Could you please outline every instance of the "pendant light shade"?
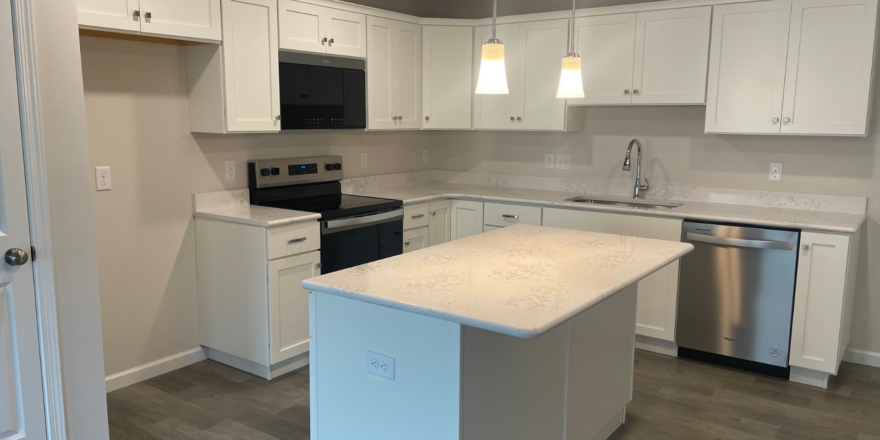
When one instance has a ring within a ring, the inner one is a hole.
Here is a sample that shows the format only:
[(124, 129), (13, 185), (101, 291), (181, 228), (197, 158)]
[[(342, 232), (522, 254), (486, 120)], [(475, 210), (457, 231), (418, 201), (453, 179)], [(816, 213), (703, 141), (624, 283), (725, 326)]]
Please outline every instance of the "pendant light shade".
[(569, 53), (562, 59), (562, 67), (558, 90), (557, 94), (557, 98), (584, 98), (582, 70), (582, 61), (579, 55), (575, 51), (575, 4), (576, 0), (572, 0), (571, 38), (570, 42)]
[(480, 71), (475, 94), (509, 94), (506, 73), (504, 54), (504, 46), (500, 39), (495, 38), (497, 10), (497, 0), (493, 0), (493, 13), (492, 36), (482, 47), (482, 51)]

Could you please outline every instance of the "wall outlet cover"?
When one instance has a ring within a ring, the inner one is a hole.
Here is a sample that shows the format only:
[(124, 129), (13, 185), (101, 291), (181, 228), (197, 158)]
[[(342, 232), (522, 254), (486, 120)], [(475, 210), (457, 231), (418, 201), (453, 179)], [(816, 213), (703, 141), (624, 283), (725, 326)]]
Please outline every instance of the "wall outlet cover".
[(106, 191), (111, 190), (111, 174), (109, 166), (104, 166), (95, 168), (96, 176), (96, 191)]
[(360, 158), (360, 167), (363, 168), (367, 168), (368, 166), (368, 154), (366, 153), (361, 153)]
[(783, 163), (770, 163), (769, 180), (772, 181), (782, 181), (782, 171)]
[(366, 372), (372, 374), (391, 380), (395, 380), (395, 359), (375, 352), (367, 351), (366, 354)]
[(571, 170), (571, 154), (556, 154), (556, 159), (555, 168), (561, 170)]
[(555, 164), (555, 159), (554, 154), (550, 153), (551, 154), (545, 154), (545, 165), (544, 163), (545, 168), (549, 168), (550, 169), (554, 168)]
[(225, 176), (226, 180), (234, 180), (236, 177), (236, 165), (234, 160), (225, 160)]
[(423, 149), (423, 161), (424, 163), (428, 163), (429, 161), (429, 150), (427, 149)]

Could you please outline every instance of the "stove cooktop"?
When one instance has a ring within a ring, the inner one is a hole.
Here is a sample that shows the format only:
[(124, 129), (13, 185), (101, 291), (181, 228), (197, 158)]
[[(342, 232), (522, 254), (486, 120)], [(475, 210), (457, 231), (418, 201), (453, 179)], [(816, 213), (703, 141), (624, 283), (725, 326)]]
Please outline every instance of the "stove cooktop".
[(371, 214), (392, 210), (402, 206), (402, 201), (397, 200), (342, 194), (332, 194), (322, 196), (284, 200), (278, 200), (261, 205), (307, 212), (318, 213), (322, 215), (322, 220), (327, 220)]

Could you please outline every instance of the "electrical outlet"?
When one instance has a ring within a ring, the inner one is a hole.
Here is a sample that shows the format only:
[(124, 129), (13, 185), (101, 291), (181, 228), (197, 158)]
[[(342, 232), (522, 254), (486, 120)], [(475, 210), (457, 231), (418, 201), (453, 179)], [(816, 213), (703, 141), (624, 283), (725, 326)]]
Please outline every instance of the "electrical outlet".
[(111, 176), (110, 167), (106, 166), (102, 167), (95, 167), (96, 177), (96, 191), (106, 191), (111, 190)]
[(782, 181), (782, 171), (783, 163), (770, 163), (769, 181)]
[(366, 351), (366, 371), (371, 374), (386, 378), (386, 379), (395, 380), (395, 359), (391, 357), (369, 351)]
[(556, 154), (556, 159), (555, 168), (562, 170), (571, 170), (571, 154)]
[(236, 165), (234, 160), (225, 160), (225, 174), (226, 180), (234, 180), (236, 177)]
[(554, 154), (550, 153), (551, 154), (545, 154), (545, 168), (549, 168), (550, 169), (554, 168), (555, 160)]
[(368, 166), (368, 154), (366, 153), (361, 153), (360, 160), (360, 167), (363, 168), (367, 168)]
[(423, 161), (424, 163), (428, 163), (429, 161), (429, 150), (427, 149), (423, 149)]

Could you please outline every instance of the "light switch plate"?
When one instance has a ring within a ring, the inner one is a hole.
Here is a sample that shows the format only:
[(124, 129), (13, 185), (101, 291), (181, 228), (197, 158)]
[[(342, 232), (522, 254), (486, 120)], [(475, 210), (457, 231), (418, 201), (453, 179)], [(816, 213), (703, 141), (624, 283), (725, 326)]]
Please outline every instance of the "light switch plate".
[(428, 163), (429, 161), (429, 150), (427, 149), (423, 149), (423, 163)]
[(782, 181), (782, 171), (783, 163), (770, 163), (769, 181)]
[(391, 380), (395, 380), (395, 359), (375, 352), (367, 351), (366, 354), (366, 372)]
[(236, 165), (234, 160), (225, 160), (225, 176), (226, 180), (234, 180), (236, 177)]
[(555, 168), (562, 170), (571, 170), (571, 154), (556, 154), (556, 159)]
[(366, 153), (361, 153), (360, 160), (360, 167), (363, 168), (367, 168), (368, 166), (368, 154)]
[(550, 169), (554, 168), (555, 164), (555, 159), (554, 154), (550, 153), (551, 154), (545, 154), (545, 168), (549, 168)]
[(95, 167), (96, 177), (96, 191), (106, 191), (111, 190), (111, 174), (109, 166), (105, 166), (101, 167)]

